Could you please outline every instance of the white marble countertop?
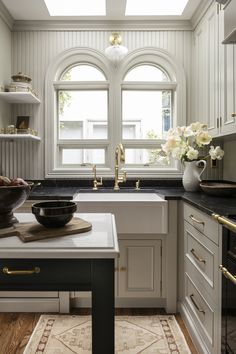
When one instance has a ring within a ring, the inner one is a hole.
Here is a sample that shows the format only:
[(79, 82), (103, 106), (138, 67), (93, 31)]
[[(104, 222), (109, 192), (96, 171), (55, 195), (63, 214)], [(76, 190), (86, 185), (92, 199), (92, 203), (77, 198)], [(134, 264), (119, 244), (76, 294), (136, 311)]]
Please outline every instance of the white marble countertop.
[[(92, 230), (84, 233), (77, 234), (31, 242), (27, 243), (23, 243), (17, 236), (12, 236), (0, 239), (0, 257), (3, 258), (80, 258), (116, 258), (119, 253), (118, 243), (114, 215), (110, 214), (100, 213), (91, 214), (77, 214), (73, 215), (92, 223)], [(19, 222), (27, 222), (36, 221), (34, 215), (29, 213), (15, 214)]]

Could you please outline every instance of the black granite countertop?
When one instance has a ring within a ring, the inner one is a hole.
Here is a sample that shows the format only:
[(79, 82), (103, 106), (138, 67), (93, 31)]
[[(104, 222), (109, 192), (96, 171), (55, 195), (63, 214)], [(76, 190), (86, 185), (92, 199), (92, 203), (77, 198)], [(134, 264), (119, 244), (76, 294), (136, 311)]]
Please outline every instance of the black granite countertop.
[(44, 186), (40, 185), (42, 186), (35, 187), (31, 192), (28, 198), (28, 200), (54, 200), (52, 199), (59, 200), (72, 200), (77, 192), (78, 191), (78, 187), (52, 187)]
[(202, 192), (193, 193), (185, 192), (183, 188), (178, 185), (174, 186), (170, 183), (169, 187), (165, 180), (164, 186), (163, 188), (159, 182), (155, 187), (155, 183), (149, 183), (138, 191), (135, 190), (134, 186), (123, 187), (118, 191), (114, 191), (112, 187), (108, 185), (106, 188), (100, 188), (96, 191), (93, 191), (92, 186), (81, 186), (71, 183), (64, 186), (60, 184), (54, 185), (41, 185), (33, 189), (28, 199), (31, 200), (50, 200), (55, 199), (72, 200), (77, 193), (91, 192), (96, 193), (153, 193), (157, 193), (167, 200), (182, 200), (188, 203), (209, 215), (216, 213), (222, 216), (236, 215), (236, 196), (228, 198), (210, 196)]

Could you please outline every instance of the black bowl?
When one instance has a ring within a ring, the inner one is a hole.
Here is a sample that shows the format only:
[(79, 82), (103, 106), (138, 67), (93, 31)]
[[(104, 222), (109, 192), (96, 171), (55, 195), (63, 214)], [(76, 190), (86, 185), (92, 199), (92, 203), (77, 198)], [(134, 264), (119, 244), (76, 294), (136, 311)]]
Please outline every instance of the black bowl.
[(13, 216), (13, 211), (19, 207), (24, 203), (28, 196), (30, 192), (30, 186), (28, 185), (21, 185), (17, 186), (0, 186), (0, 228), (10, 227), (10, 226), (19, 221)]
[(73, 218), (73, 214), (77, 209), (77, 203), (70, 201), (59, 200), (57, 201), (52, 201), (42, 202), (36, 203), (32, 205), (32, 212), (39, 223), (48, 228), (52, 228), (61, 227), (65, 225)]

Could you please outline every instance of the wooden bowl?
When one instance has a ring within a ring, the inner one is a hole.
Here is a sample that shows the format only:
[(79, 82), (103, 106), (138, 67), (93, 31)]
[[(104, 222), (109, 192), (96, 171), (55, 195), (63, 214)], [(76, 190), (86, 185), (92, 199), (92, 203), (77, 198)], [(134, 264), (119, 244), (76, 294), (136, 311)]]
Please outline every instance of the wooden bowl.
[(236, 184), (235, 182), (221, 181), (206, 181), (200, 183), (200, 187), (202, 190), (204, 192), (209, 195), (221, 197), (230, 197), (235, 194), (236, 194)]
[(58, 200), (55, 201), (40, 202), (32, 205), (32, 212), (35, 216), (36, 220), (45, 227), (50, 228), (61, 227), (67, 224), (73, 217), (74, 212), (77, 210), (77, 203), (70, 201)]

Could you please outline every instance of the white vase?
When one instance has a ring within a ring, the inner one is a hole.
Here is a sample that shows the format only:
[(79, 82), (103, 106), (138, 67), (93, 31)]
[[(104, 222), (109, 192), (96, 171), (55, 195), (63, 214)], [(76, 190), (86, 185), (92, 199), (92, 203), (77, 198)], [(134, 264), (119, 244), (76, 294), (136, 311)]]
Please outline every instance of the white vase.
[[(206, 167), (206, 161), (204, 160), (200, 160), (198, 161), (184, 162), (184, 170), (182, 182), (183, 182), (184, 189), (189, 192), (196, 192), (200, 190), (199, 183), (200, 185), (201, 180), (200, 176), (201, 176)], [(201, 169), (199, 166), (202, 162), (203, 166)]]

